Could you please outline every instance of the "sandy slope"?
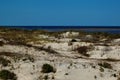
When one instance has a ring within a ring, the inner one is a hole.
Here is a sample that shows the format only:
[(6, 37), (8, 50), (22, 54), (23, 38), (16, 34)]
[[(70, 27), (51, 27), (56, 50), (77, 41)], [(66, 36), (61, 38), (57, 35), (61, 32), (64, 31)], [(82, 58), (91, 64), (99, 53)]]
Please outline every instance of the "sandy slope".
[[(68, 42), (57, 43), (53, 42), (55, 43), (47, 43), (43, 45), (42, 44), (40, 45), (47, 49), (50, 45), (50, 49), (51, 49), (55, 51), (59, 53), (57, 54), (50, 53), (44, 50), (40, 50), (33, 48), (35, 47), (31, 47), (16, 45), (5, 45), (0, 47), (0, 52), (10, 52), (18, 54), (27, 54), (32, 56), (35, 60), (34, 62), (28, 61), (18, 60), (20, 61), (14, 62), (13, 60), (12, 65), (12, 66), (5, 67), (1, 67), (0, 69), (7, 69), (12, 71), (17, 75), (18, 79), (19, 80), (44, 80), (44, 76), (47, 75), (48, 75), (48, 80), (117, 80), (120, 75), (119, 72), (120, 74), (120, 46), (108, 46), (110, 47), (102, 46), (96, 46), (92, 43), (79, 42), (75, 42), (71, 45), (68, 45)], [(80, 46), (89, 46), (92, 45), (94, 46), (94, 49), (88, 52), (87, 54), (90, 54), (90, 57), (88, 57), (82, 56), (75, 51), (72, 51), (76, 48)], [(45, 74), (41, 72), (41, 68), (44, 63), (48, 63), (52, 65), (57, 70), (56, 73), (51, 73)], [(102, 67), (102, 69), (105, 71), (101, 71), (101, 66), (100, 66), (97, 64), (102, 62), (105, 62), (110, 64), (112, 67), (111, 69)], [(106, 61), (103, 59), (107, 59), (109, 58), (114, 59), (118, 59), (118, 61)], [(38, 45), (35, 46), (39, 47), (40, 46)]]

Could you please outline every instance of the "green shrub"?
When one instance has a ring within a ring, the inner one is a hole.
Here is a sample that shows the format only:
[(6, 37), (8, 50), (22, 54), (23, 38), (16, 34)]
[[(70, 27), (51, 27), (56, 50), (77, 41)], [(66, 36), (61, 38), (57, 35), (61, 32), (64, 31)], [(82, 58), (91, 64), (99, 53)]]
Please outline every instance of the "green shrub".
[(2, 64), (2, 66), (6, 67), (4, 66), (8, 66), (9, 63), (10, 65), (10, 61), (5, 59), (1, 57), (0, 58), (0, 64)]
[(16, 74), (14, 74), (14, 73), (7, 70), (3, 70), (1, 71), (0, 72), (0, 78), (4, 80), (17, 80)]
[(82, 46), (80, 47), (79, 47), (75, 50), (79, 51), (77, 52), (85, 56), (89, 57), (89, 54), (87, 54), (88, 48), (87, 46)]
[(54, 67), (49, 64), (43, 64), (42, 68), (42, 72), (45, 73), (56, 72), (54, 68), (52, 68)]

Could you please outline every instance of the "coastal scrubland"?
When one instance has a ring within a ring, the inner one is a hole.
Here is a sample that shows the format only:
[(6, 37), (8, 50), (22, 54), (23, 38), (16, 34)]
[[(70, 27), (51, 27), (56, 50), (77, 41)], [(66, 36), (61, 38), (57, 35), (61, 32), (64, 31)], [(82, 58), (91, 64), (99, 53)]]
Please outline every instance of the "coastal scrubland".
[(107, 33), (103, 32), (88, 32), (82, 31), (68, 30), (55, 32), (43, 30), (28, 30), (24, 29), (6, 28), (0, 28), (0, 80), (119, 80), (120, 78), (120, 34)]

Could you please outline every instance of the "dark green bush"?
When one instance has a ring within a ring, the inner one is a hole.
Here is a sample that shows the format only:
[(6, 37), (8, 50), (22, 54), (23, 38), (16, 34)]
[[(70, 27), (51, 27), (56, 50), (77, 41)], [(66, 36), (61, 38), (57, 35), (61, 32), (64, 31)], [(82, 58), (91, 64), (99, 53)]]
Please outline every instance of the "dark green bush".
[(54, 68), (52, 68), (54, 67), (49, 64), (44, 64), (42, 67), (42, 72), (45, 73), (56, 72)]
[(14, 73), (7, 70), (3, 70), (1, 71), (0, 72), (0, 78), (4, 80), (17, 80), (16, 74), (14, 74)]

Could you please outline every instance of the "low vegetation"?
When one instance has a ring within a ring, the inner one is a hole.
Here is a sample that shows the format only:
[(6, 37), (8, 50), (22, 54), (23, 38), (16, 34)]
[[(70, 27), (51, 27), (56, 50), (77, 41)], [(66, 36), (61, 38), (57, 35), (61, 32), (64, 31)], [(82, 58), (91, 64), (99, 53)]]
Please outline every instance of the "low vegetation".
[(5, 67), (9, 65), (11, 62), (8, 60), (2, 57), (0, 57), (0, 64)]
[(120, 61), (119, 59), (108, 58), (103, 60), (115, 62), (117, 61)]
[[(34, 58), (31, 55), (28, 55), (28, 54), (12, 53), (12, 52), (0, 52), (1, 59), (4, 60), (2, 61), (3, 63), (6, 64), (4, 63), (5, 62), (5, 60), (2, 59), (2, 57), (6, 56), (5, 57), (8, 57), (14, 60), (14, 61), (18, 61), (22, 59), (23, 61), (29, 60), (30, 62), (34, 62)], [(6, 61), (6, 63), (9, 61)], [(4, 61), (4, 62), (3, 61)]]
[(46, 80), (48, 80), (48, 75), (45, 75), (44, 78)]
[(112, 69), (112, 68), (111, 64), (104, 62), (102, 63), (98, 63), (98, 65), (104, 68)]
[(49, 64), (43, 64), (42, 69), (42, 71), (40, 72), (47, 73), (54, 72), (55, 74), (56, 71), (54, 67)]
[(79, 47), (75, 50), (79, 51), (77, 52), (85, 56), (89, 57), (89, 54), (87, 54), (88, 50), (88, 47), (86, 46), (83, 46)]
[(17, 80), (17, 78), (16, 74), (7, 70), (4, 70), (0, 71), (0, 78), (3, 80)]
[(29, 60), (30, 62), (34, 62), (35, 60), (32, 56), (25, 54), (27, 55), (24, 55), (23, 61), (25, 61)]
[(76, 39), (72, 39), (71, 42), (77, 42), (77, 40)]
[(100, 67), (99, 71), (100, 70), (102, 72), (104, 72), (104, 68)]
[(120, 78), (119, 76), (117, 80), (120, 80)]
[(4, 44), (4, 42), (2, 41), (0, 41), (0, 46), (3, 46)]

